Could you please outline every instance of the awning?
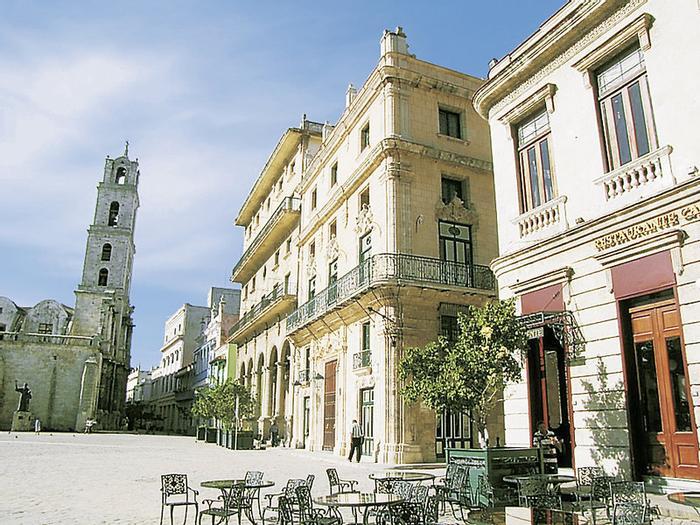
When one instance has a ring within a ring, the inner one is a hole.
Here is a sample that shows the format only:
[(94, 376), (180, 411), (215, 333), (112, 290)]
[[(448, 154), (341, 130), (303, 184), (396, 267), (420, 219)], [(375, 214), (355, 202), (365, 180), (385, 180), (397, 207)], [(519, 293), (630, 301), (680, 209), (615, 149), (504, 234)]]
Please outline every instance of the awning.
[(571, 311), (556, 311), (552, 312), (544, 311), (524, 315), (519, 318), (527, 331), (529, 339), (536, 339), (544, 336), (544, 328), (547, 327), (551, 329), (555, 338), (567, 352), (567, 356), (568, 360), (574, 360), (582, 357), (585, 349), (585, 340), (573, 314)]

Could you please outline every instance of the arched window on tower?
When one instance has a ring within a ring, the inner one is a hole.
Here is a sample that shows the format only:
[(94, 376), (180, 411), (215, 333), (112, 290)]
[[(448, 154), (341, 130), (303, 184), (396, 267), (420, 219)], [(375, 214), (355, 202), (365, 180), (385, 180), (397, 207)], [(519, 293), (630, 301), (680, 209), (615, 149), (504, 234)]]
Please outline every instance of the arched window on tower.
[(115, 226), (118, 224), (119, 212), (119, 203), (115, 201), (111, 203), (109, 211), (108, 224), (110, 226)]
[(126, 182), (126, 169), (123, 167), (119, 167), (117, 170), (115, 178), (115, 183), (121, 185), (125, 184)]
[(98, 282), (98, 286), (107, 286), (108, 282), (108, 277), (109, 273), (108, 269), (104, 268), (103, 268), (99, 270)]
[(112, 245), (108, 243), (105, 243), (102, 248), (101, 256), (101, 260), (104, 261), (111, 261)]

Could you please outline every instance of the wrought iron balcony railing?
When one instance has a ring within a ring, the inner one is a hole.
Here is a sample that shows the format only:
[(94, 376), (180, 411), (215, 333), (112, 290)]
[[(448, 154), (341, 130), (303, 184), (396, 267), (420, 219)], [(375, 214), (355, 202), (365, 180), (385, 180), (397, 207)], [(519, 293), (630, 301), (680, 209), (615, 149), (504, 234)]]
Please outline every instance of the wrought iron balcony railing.
[(389, 281), (452, 286), (494, 291), (496, 284), (494, 275), (487, 266), (474, 265), (445, 261), (439, 259), (405, 254), (379, 254), (370, 257), (325, 289), (319, 292), (310, 300), (300, 306), (287, 317), (287, 331), (290, 333), (319, 317), (336, 306), (372, 287)]
[(237, 332), (248, 325), (261, 315), (266, 310), (272, 305), (286, 296), (293, 295), (291, 291), (292, 287), (288, 290), (286, 290), (282, 283), (277, 283), (273, 288), (271, 292), (263, 296), (260, 301), (256, 304), (237, 321), (229, 330), (228, 335), (230, 337)]
[(234, 278), (250, 259), (252, 254), (259, 250), (264, 241), (283, 215), (290, 213), (294, 213), (299, 214), (301, 210), (301, 199), (293, 197), (285, 197), (277, 208), (272, 214), (261, 230), (257, 234), (240, 258), (232, 272)]
[(363, 350), (365, 351), (358, 352), (353, 355), (353, 369), (355, 370), (368, 367), (371, 365), (371, 350)]

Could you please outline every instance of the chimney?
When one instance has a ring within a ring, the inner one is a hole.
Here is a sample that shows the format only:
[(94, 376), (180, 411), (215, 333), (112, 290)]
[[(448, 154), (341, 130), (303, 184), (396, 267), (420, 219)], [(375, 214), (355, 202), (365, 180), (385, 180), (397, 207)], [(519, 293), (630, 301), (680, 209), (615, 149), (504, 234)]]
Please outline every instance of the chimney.
[(406, 34), (404, 33), (403, 28), (399, 26), (393, 31), (385, 30), (380, 42), (381, 50), (381, 55), (385, 56), (390, 53), (408, 54), (408, 47)]
[(346, 91), (346, 100), (345, 107), (348, 108), (352, 103), (357, 93), (357, 89), (354, 87), (352, 83), (350, 83)]

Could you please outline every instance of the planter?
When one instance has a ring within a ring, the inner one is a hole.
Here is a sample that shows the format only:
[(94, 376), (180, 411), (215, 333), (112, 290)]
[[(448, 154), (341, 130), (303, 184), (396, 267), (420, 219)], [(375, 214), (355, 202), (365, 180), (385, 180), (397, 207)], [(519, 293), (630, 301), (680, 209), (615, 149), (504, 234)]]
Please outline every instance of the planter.
[(217, 441), (217, 429), (215, 428), (207, 428), (206, 431), (206, 442), (209, 443), (216, 443)]
[(205, 440), (206, 436), (206, 427), (200, 426), (201, 427), (197, 427), (197, 431), (196, 438), (197, 440), (201, 441)]
[[(237, 450), (253, 450), (253, 431), (239, 431), (237, 435)], [(234, 440), (236, 440), (236, 437), (232, 431), (231, 433), (231, 446), (230, 448), (234, 449)]]

